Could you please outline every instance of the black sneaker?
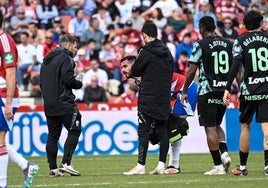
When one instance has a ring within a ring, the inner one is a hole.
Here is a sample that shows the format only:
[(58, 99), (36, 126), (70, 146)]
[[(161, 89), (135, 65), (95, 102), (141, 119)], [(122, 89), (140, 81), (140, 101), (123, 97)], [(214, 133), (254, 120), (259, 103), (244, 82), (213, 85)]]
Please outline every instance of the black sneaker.
[(239, 169), (239, 165), (238, 167), (232, 170), (232, 174), (235, 175), (247, 176), (248, 174), (248, 173), (247, 169), (241, 170)]
[(166, 168), (164, 171), (165, 174), (179, 174), (181, 171), (179, 166), (179, 168), (175, 168), (175, 167), (171, 165), (167, 167)]

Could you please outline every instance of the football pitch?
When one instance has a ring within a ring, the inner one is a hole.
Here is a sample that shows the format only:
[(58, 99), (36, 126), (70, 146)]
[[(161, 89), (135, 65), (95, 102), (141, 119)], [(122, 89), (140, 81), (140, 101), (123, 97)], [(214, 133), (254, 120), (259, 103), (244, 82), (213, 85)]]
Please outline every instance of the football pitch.
[[(76, 170), (80, 171), (82, 175), (75, 177), (65, 173), (63, 177), (49, 177), (48, 175), (49, 171), (46, 157), (28, 157), (27, 159), (36, 163), (41, 167), (38, 174), (35, 178), (32, 187), (65, 188), (93, 188), (95, 187), (100, 188), (104, 187), (113, 188), (127, 188), (131, 187), (140, 188), (171, 188), (175, 187), (190, 188), (241, 188), (249, 188), (254, 187), (263, 188), (268, 186), (268, 176), (265, 176), (263, 169), (264, 167), (263, 152), (251, 152), (249, 156), (248, 165), (248, 176), (234, 176), (229, 171), (226, 175), (216, 176), (205, 176), (202, 174), (212, 168), (212, 160), (209, 153), (201, 154), (182, 154), (180, 159), (181, 173), (172, 175), (149, 175), (149, 172), (153, 170), (156, 166), (158, 161), (158, 155), (148, 154), (146, 168), (147, 175), (124, 176), (122, 173), (135, 166), (137, 159), (137, 155), (100, 155), (74, 156), (72, 164)], [(23, 176), (19, 167), (12, 162), (9, 162), (8, 179), (9, 188), (13, 188), (22, 187)], [(232, 160), (231, 169), (236, 167), (239, 161), (238, 158), (238, 153), (230, 153)], [(61, 162), (61, 157), (58, 158), (58, 163)]]

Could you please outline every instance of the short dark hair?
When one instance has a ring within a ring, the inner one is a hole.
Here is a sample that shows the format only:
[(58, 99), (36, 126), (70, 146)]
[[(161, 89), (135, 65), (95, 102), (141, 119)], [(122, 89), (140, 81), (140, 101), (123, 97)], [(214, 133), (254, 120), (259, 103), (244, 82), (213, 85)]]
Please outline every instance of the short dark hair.
[(211, 32), (215, 30), (216, 28), (214, 20), (211, 16), (206, 16), (202, 17), (199, 21), (199, 29), (202, 28), (209, 32)]
[(157, 26), (153, 23), (155, 22), (150, 21), (146, 21), (143, 26), (141, 31), (151, 37), (156, 38), (157, 36)]
[(261, 13), (253, 10), (252, 10), (248, 12), (245, 16), (243, 20), (244, 24), (246, 28), (246, 29), (251, 30), (258, 29), (261, 25), (261, 23), (263, 19), (263, 17)]
[(123, 61), (127, 61), (126, 60), (131, 62), (135, 60), (136, 58), (136, 56), (128, 55), (130, 56), (126, 56), (121, 59), (120, 62), (121, 64)]
[(78, 39), (74, 36), (69, 34), (67, 34), (60, 37), (60, 46), (64, 43), (78, 43)]

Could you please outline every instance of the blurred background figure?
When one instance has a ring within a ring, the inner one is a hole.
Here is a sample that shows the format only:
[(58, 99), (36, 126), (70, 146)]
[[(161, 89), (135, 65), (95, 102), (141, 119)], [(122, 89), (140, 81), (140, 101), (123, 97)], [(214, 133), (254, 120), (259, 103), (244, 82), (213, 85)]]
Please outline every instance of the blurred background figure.
[(10, 26), (10, 33), (13, 38), (17, 44), (18, 43), (20, 42), (20, 33), (23, 32), (27, 32), (28, 30), (28, 26), (31, 21), (32, 23), (32, 19), (31, 18), (26, 16), (24, 7), (23, 7), (19, 6), (21, 7), (16, 8), (16, 14), (11, 17)]
[(29, 40), (29, 42), (37, 47), (39, 45), (45, 40), (45, 34), (42, 30), (38, 29), (38, 23), (34, 21), (32, 22), (30, 22), (28, 26)]
[(85, 19), (84, 17), (84, 13), (83, 8), (78, 8), (75, 13), (75, 15), (70, 21), (68, 25), (68, 33), (73, 35), (76, 36), (80, 41), (80, 36), (81, 36), (83, 32), (89, 28), (89, 20)]
[(95, 75), (91, 77), (91, 81), (89, 85), (86, 87), (85, 88), (84, 94), (83, 101), (84, 102), (88, 105), (89, 105), (94, 102), (108, 102), (108, 100), (105, 89), (101, 86), (98, 85), (98, 77)]
[(38, 21), (38, 27), (41, 29), (45, 29), (45, 30), (53, 28), (53, 22), (52, 22), (54, 17), (59, 16), (58, 10), (56, 6), (53, 4), (52, 0), (40, 0), (40, 3), (37, 5), (36, 10), (37, 17)]
[(223, 37), (228, 39), (233, 42), (239, 35), (236, 29), (234, 28), (232, 19), (228, 17), (224, 17), (226, 18), (223, 18), (223, 26), (218, 28), (219, 33), (218, 34)]
[(26, 32), (22, 32), (20, 35), (20, 40), (21, 42), (18, 46), (17, 44), (18, 54), (18, 59), (17, 78), (17, 83), (20, 91), (24, 91), (28, 90), (28, 88), (30, 73), (33, 67), (36, 63), (37, 62), (36, 58), (37, 54), (36, 47), (33, 45), (29, 43), (29, 34)]

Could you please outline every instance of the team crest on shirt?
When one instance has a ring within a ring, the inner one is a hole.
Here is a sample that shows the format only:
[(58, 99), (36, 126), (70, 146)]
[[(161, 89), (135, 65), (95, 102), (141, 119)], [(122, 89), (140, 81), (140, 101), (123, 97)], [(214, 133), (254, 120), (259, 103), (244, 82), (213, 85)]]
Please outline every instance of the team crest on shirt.
[(4, 62), (7, 64), (13, 63), (14, 61), (14, 55), (12, 53), (8, 53), (4, 55)]

